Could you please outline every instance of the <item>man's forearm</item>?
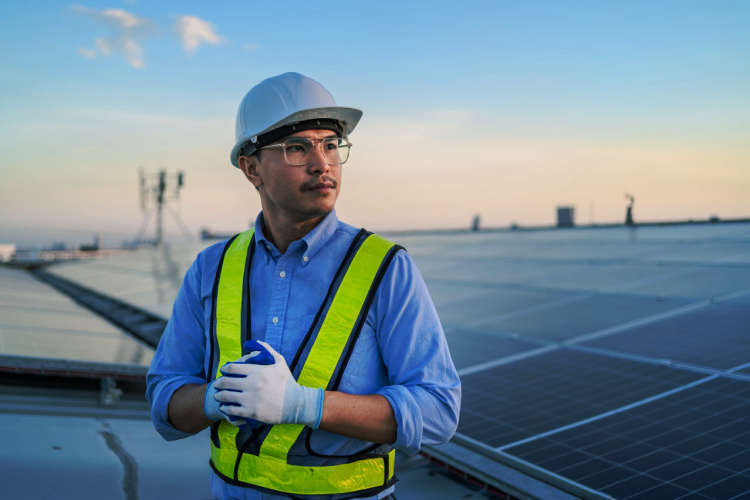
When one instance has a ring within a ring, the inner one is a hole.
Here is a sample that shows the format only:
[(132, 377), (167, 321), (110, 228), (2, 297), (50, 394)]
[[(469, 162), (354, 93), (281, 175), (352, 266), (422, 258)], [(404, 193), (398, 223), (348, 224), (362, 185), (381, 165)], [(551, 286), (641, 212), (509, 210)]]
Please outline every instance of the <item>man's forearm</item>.
[[(337, 434), (365, 441), (388, 444), (395, 442), (397, 435), (397, 426), (392, 408), (386, 397), (379, 395), (353, 395), (341, 392), (326, 391), (324, 399), (323, 414), (319, 428)], [(183, 432), (198, 433), (213, 423), (205, 414), (203, 406), (207, 384), (188, 384), (176, 390), (170, 401), (168, 410), (170, 425)]]
[(204, 401), (206, 390), (208, 384), (188, 384), (181, 387), (175, 391), (171, 399), (168, 407), (169, 421), (171, 425), (182, 432), (195, 433), (199, 432), (213, 423), (204, 413)]
[(389, 444), (395, 443), (397, 436), (397, 425), (392, 407), (386, 398), (381, 395), (354, 395), (341, 392), (325, 391), (323, 413), (319, 428), (331, 432), (348, 437), (370, 442)]

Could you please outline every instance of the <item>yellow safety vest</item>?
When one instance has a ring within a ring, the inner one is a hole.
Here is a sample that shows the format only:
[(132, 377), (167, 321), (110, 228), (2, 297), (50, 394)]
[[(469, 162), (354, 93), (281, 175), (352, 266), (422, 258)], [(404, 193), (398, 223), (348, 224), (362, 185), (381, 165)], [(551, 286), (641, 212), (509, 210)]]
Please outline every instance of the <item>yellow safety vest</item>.
[[(314, 495), (323, 495), (332, 500), (369, 496), (384, 490), (397, 482), (394, 473), (394, 451), (390, 446), (375, 444), (357, 454), (344, 456), (327, 456), (316, 453), (310, 446), (311, 428), (301, 425), (263, 425), (253, 430), (242, 431), (224, 419), (211, 425), (211, 468), (227, 483), (267, 492), (301, 498)], [(350, 247), (306, 336), (302, 342), (290, 367), (292, 374), (301, 385), (328, 390), (337, 389), (382, 278), (396, 253), (401, 247), (362, 229)], [(215, 379), (222, 375), (218, 368), (243, 356), (242, 345), (249, 337), (249, 295), (250, 266), (254, 249), (254, 229), (236, 236), (227, 243), (218, 268), (213, 293), (211, 345), (209, 372)]]

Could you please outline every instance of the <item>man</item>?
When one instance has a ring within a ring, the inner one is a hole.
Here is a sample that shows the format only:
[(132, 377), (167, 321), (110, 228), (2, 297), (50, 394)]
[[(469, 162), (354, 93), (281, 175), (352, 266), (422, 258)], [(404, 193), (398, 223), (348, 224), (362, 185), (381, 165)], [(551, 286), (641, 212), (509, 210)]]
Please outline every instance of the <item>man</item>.
[[(147, 394), (156, 430), (167, 440), (181, 439), (211, 426), (212, 494), (220, 499), (303, 498), (314, 499), (383, 498), (394, 492), (393, 447), (413, 455), (423, 446), (445, 442), (454, 434), (459, 414), (460, 384), (435, 310), (423, 280), (407, 252), (389, 241), (338, 221), (334, 209), (350, 147), (348, 139), (363, 113), (357, 109), (338, 107), (329, 92), (317, 82), (293, 72), (265, 80), (249, 91), (240, 105), (231, 160), (260, 194), (262, 209), (253, 229), (201, 252), (187, 274), (150, 369)], [(271, 364), (256, 364), (252, 357), (265, 349)]]

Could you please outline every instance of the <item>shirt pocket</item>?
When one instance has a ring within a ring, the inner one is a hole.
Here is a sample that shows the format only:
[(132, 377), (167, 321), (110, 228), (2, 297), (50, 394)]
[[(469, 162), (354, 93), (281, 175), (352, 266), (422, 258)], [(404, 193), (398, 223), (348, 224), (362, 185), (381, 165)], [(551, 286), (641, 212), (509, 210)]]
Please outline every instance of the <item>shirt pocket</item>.
[(348, 392), (358, 394), (370, 389), (368, 382), (374, 380), (379, 372), (382, 362), (381, 360), (374, 330), (366, 323), (363, 327), (347, 365), (344, 371), (339, 388), (344, 389)]
[(289, 365), (292, 362), (312, 323), (315, 315), (301, 315), (291, 321), (289, 328), (284, 333), (283, 341), (282, 341), (284, 353), (283, 354)]

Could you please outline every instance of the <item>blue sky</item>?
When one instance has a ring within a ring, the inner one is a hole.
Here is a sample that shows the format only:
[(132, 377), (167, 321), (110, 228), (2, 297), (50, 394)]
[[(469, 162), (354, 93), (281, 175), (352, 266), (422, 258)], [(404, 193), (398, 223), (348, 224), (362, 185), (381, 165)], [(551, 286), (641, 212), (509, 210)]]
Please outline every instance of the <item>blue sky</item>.
[(245, 91), (266, 77), (294, 70), (323, 82), (340, 104), (361, 108), (366, 114), (352, 139), (355, 144), (338, 209), (341, 218), (374, 230), (464, 226), (479, 212), (487, 225), (552, 223), (556, 204), (575, 204), (579, 222), (620, 220), (624, 212), (624, 192), (634, 192), (641, 220), (750, 216), (750, 91), (750, 2), (643, 1), (347, 2), (52, 2), (14, 3), (0, 8), (0, 241), (53, 228), (82, 231), (133, 232), (140, 222), (135, 185), (138, 167), (186, 170), (187, 184), (181, 210), (188, 227), (242, 230), (260, 209), (256, 194), (228, 164), (236, 108)]

